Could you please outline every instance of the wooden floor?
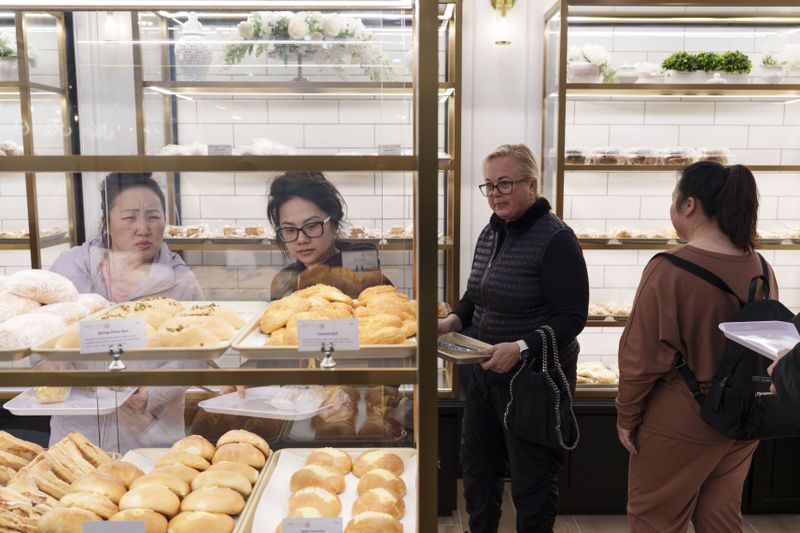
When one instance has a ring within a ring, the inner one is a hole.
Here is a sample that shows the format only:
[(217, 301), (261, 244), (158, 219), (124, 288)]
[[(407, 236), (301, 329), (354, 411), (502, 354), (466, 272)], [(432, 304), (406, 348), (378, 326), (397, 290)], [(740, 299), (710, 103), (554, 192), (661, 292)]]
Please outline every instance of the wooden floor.
[[(619, 515), (560, 515), (556, 523), (553, 533), (628, 533), (627, 521), (625, 516)], [(800, 514), (792, 515), (745, 515), (744, 520), (744, 533), (795, 533), (800, 532)], [(461, 481), (459, 479), (459, 495), (458, 510), (450, 517), (440, 517), (438, 529), (439, 533), (468, 533), (468, 519), (462, 493)], [(500, 525), (499, 533), (515, 533), (515, 515), (510, 492), (510, 486), (506, 484), (503, 501), (503, 513)], [(695, 531), (691, 526), (689, 532)]]

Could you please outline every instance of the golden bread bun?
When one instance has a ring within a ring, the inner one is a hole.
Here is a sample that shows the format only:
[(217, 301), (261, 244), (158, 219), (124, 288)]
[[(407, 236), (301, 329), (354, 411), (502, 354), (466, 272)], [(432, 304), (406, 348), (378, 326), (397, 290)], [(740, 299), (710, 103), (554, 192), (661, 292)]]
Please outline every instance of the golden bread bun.
[(128, 509), (117, 513), (108, 519), (111, 521), (144, 521), (145, 533), (166, 533), (168, 524), (166, 518), (157, 512), (147, 509)]
[(268, 334), (280, 328), (285, 327), (289, 319), (295, 314), (300, 312), (307, 311), (310, 307), (310, 303), (307, 298), (293, 294), (271, 303), (264, 311), (260, 320), (260, 328), (262, 332)]
[(232, 533), (236, 522), (229, 516), (225, 514), (202, 512), (183, 512), (173, 518), (169, 523), (168, 533)]
[(228, 443), (219, 447), (215, 453), (212, 461), (215, 463), (222, 461), (230, 461), (239, 462), (258, 469), (262, 468), (265, 464), (266, 460), (265, 455), (253, 445), (240, 443)]
[(340, 302), (352, 306), (353, 304), (353, 300), (339, 289), (329, 285), (321, 284), (317, 284), (301, 289), (293, 294), (307, 298), (314, 296), (317, 297), (322, 298), (330, 302)]
[(357, 308), (355, 315), (359, 322), (359, 328), (378, 329), (384, 327), (394, 327), (401, 328), (403, 324), (403, 319), (395, 315), (379, 311), (372, 308)]
[(288, 345), (288, 341), (286, 339), (286, 328), (282, 327), (270, 333), (265, 342), (265, 346), (284, 346)]
[(386, 513), (399, 520), (402, 518), (405, 512), (405, 505), (403, 499), (398, 497), (386, 489), (380, 488), (374, 488), (360, 495), (353, 505), (352, 512), (354, 516), (364, 512), (372, 511)]
[(147, 486), (160, 486), (169, 489), (181, 498), (185, 497), (191, 490), (189, 484), (181, 478), (162, 472), (152, 472), (139, 478), (131, 485), (131, 489)]
[(144, 472), (135, 465), (125, 461), (112, 461), (101, 465), (95, 470), (95, 474), (110, 476), (118, 480), (128, 487), (139, 477), (143, 476)]
[(242, 463), (231, 461), (221, 461), (213, 464), (206, 472), (217, 471), (231, 472), (241, 474), (248, 480), (251, 485), (255, 484), (259, 471), (252, 467)]
[(135, 509), (149, 509), (157, 512), (169, 518), (177, 514), (180, 508), (180, 501), (173, 491), (164, 487), (156, 485), (146, 485), (132, 490), (125, 494), (122, 498), (119, 505), (120, 510)]
[(307, 459), (306, 465), (319, 465), (329, 467), (343, 475), (348, 474), (352, 469), (352, 459), (348, 453), (336, 448), (325, 447), (314, 450)]
[(295, 472), (291, 477), (290, 484), (292, 492), (308, 487), (319, 487), (324, 488), (336, 494), (341, 494), (345, 489), (345, 483), (344, 476), (333, 469), (320, 465), (306, 465)]
[(407, 489), (404, 481), (392, 472), (381, 468), (377, 468), (368, 471), (360, 477), (357, 488), (357, 492), (359, 496), (372, 489), (381, 488), (388, 490), (396, 496), (401, 498), (405, 496)]
[(171, 464), (181, 464), (199, 471), (205, 471), (210, 465), (210, 463), (202, 457), (195, 454), (184, 452), (169, 452), (156, 462), (156, 467)]
[(244, 475), (233, 471), (207, 470), (196, 477), (193, 481), (191, 486), (192, 490), (198, 490), (205, 487), (226, 487), (234, 490), (246, 497), (252, 492), (252, 485)]
[(73, 482), (70, 488), (70, 492), (82, 492), (96, 494), (107, 497), (117, 505), (126, 491), (126, 486), (120, 481), (110, 476), (98, 474), (91, 474)]
[[(294, 512), (289, 514), (286, 518), (321, 518), (323, 517), (319, 511), (315, 508), (309, 507), (302, 508), (297, 508)], [(283, 520), (278, 525), (276, 529), (276, 533), (283, 533)]]
[(364, 345), (387, 344), (401, 344), (407, 339), (400, 327), (396, 327), (364, 328), (359, 323), (359, 342)]
[(228, 340), (232, 338), (236, 331), (231, 324), (219, 317), (211, 316), (177, 316), (171, 318), (163, 323), (159, 330), (176, 330), (196, 326), (202, 328), (216, 337), (220, 340)]
[(16, 471), (20, 470), (27, 465), (29, 461), (23, 458), (6, 451), (0, 450), (0, 465), (10, 468)]
[(217, 442), (217, 447), (230, 443), (240, 443), (249, 444), (255, 447), (265, 455), (269, 455), (270, 449), (268, 442), (257, 434), (241, 429), (235, 429), (227, 432), (220, 437)]
[(403, 533), (403, 526), (399, 521), (388, 514), (379, 512), (364, 512), (353, 517), (345, 528), (344, 533), (373, 533), (377, 532), (386, 533)]
[(199, 455), (205, 459), (210, 461), (214, 454), (215, 450), (215, 446), (205, 438), (199, 435), (191, 435), (179, 440), (172, 445), (171, 450), (177, 452), (185, 452)]
[(353, 467), (353, 474), (360, 477), (370, 470), (377, 468), (386, 469), (398, 476), (402, 474), (404, 470), (404, 462), (400, 457), (393, 453), (386, 450), (374, 449), (362, 453), (355, 461)]
[(148, 297), (137, 301), (140, 303), (145, 303), (163, 312), (172, 316), (184, 310), (185, 306), (178, 301), (171, 298), (160, 296), (156, 296), (152, 297)]
[(230, 515), (238, 515), (244, 507), (245, 501), (241, 494), (227, 487), (206, 487), (192, 492), (181, 502), (181, 511), (203, 511), (211, 513), (218, 513)]
[(417, 321), (413, 320), (405, 319), (401, 328), (403, 333), (406, 337), (411, 337), (417, 334)]
[(185, 309), (178, 314), (178, 316), (186, 317), (197, 316), (206, 317), (208, 316), (217, 317), (226, 321), (235, 329), (241, 328), (245, 322), (243, 318), (237, 313), (228, 307), (215, 303), (197, 304), (188, 309)]
[(97, 494), (81, 492), (75, 492), (66, 495), (61, 498), (59, 503), (62, 507), (82, 509), (93, 513), (104, 519), (108, 518), (119, 511), (117, 505), (109, 498)]
[(317, 509), (322, 516), (327, 517), (338, 517), (342, 510), (339, 498), (333, 493), (325, 489), (318, 487), (308, 487), (299, 490), (291, 495), (288, 500), (288, 511), (290, 515), (300, 508), (309, 507)]
[(195, 477), (200, 474), (198, 471), (182, 464), (169, 464), (156, 467), (149, 474), (161, 473), (176, 477), (190, 484)]
[(50, 510), (39, 519), (38, 528), (39, 533), (83, 533), (83, 526), (84, 522), (90, 522), (103, 521), (100, 517), (93, 513), (82, 509), (72, 508), (56, 508)]
[(216, 346), (221, 343), (220, 339), (208, 331), (196, 325), (192, 325), (187, 327), (178, 326), (174, 328), (163, 329), (156, 332), (157, 333), (148, 339), (148, 347), (173, 347), (196, 348), (201, 347)]

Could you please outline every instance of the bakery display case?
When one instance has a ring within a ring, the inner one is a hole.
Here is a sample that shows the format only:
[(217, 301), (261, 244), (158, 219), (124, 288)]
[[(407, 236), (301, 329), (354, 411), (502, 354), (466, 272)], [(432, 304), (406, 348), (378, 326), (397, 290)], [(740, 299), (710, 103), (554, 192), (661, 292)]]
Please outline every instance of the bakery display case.
[[(89, 3), (70, 3), (65, 14), (27, 12), (23, 3), (5, 6), (15, 19), (54, 17), (67, 23), (58, 34), (73, 70), (63, 81), (80, 109), (79, 151), (47, 152), (29, 150), (0, 160), (1, 176), (23, 173), (34, 186), (41, 175), (80, 175), (77, 193), (83, 246), (44, 261), (54, 272), (6, 267), (0, 309), (9, 313), (0, 326), (1, 387), (12, 389), (4, 408), (20, 417), (51, 416), (50, 449), (38, 449), (3, 483), (33, 507), (14, 526), (47, 528), (90, 520), (131, 519), (182, 530), (256, 531), (267, 502), (269, 528), (301, 506), (329, 516), (327, 502), (338, 501), (347, 530), (371, 530), (373, 518), (386, 528), (432, 531), (436, 521), (437, 399), (453, 389), (450, 369), (433, 358), (437, 304), (454, 299), (458, 286), (459, 92), (460, 3), (390, 2), (279, 6), (280, 11), (166, 2), (151, 11), (130, 4), (99, 12)], [(272, 297), (272, 279), (293, 261), (267, 220), (267, 185), (287, 171), (324, 174), (348, 206), (335, 242), (339, 250), (370, 251), (347, 268), (355, 278), (379, 265), (390, 291), (373, 300), (360, 284), (351, 297), (335, 287), (338, 274), (322, 278), (290, 297)], [(357, 318), (361, 351), (332, 343), (310, 351), (297, 351), (308, 330), (298, 313), (308, 320)], [(135, 190), (148, 192), (129, 207), (107, 188), (113, 174), (140, 175)], [(163, 270), (162, 261), (169, 262), (171, 290), (156, 285), (149, 294), (136, 294), (137, 287)], [(145, 281), (124, 262), (150, 252)], [(280, 319), (288, 298), (302, 299), (306, 307)], [(354, 473), (329, 470), (345, 459), (353, 463)], [(12, 451), (35, 446), (3, 436)], [(130, 243), (119, 229), (142, 223)], [(76, 291), (105, 293), (108, 299), (79, 298)], [(386, 516), (355, 516), (369, 510), (386, 511)], [(118, 481), (98, 483), (97, 474), (110, 475)], [(110, 452), (120, 452), (123, 463), (109, 461)], [(439, 57), (412, 51), (440, 49)], [(105, 347), (89, 346), (88, 334)], [(103, 336), (122, 335), (117, 345)], [(44, 219), (34, 211), (31, 225)]]

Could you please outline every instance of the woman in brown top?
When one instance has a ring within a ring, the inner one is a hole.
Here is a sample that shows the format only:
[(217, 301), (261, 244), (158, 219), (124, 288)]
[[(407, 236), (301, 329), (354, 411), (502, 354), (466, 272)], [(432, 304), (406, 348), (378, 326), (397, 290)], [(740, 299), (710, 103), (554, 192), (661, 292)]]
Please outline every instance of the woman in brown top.
[[(699, 278), (676, 267), (664, 258), (656, 258), (645, 267), (629, 322), (620, 341), (619, 357), (620, 379), (617, 401), (619, 440), (630, 453), (628, 497), (628, 513), (631, 532), (685, 532), (692, 521), (696, 531), (742, 531), (740, 505), (742, 489), (757, 441), (741, 442), (728, 439), (701, 420), (699, 407), (675, 367), (681, 354), (702, 385), (710, 384), (722, 360), (725, 340), (717, 325), (732, 320), (740, 309), (736, 299)], [(740, 164), (728, 167), (705, 161), (689, 165), (682, 173), (674, 191), (670, 217), (678, 234), (689, 243), (669, 252), (715, 273), (741, 296), (747, 296), (750, 280), (762, 271), (758, 255), (753, 251), (758, 209), (758, 191), (751, 171)], [(777, 299), (777, 285), (770, 271), (771, 294)]]

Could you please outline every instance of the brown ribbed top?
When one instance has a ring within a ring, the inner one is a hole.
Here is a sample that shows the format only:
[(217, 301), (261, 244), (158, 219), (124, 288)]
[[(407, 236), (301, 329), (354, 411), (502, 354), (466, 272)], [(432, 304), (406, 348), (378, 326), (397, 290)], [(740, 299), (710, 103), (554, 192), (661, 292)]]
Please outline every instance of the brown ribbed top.
[[(674, 369), (678, 355), (682, 353), (698, 380), (703, 384), (712, 380), (723, 358), (725, 339), (718, 327), (721, 322), (733, 321), (740, 307), (733, 297), (696, 276), (677, 267), (664, 258), (657, 258), (649, 263), (644, 271), (629, 320), (620, 341), (619, 354), (620, 381), (617, 400), (618, 422), (621, 427), (631, 430), (641, 426), (653, 431), (698, 441), (719, 440), (726, 438), (701, 421), (699, 407), (682, 378)], [(746, 300), (751, 279), (761, 273), (761, 262), (755, 253), (737, 256), (714, 253), (687, 245), (669, 251), (716, 274), (742, 299)], [(774, 275), (770, 270), (771, 298), (778, 298)], [(763, 297), (763, 290), (759, 284), (758, 297)]]

